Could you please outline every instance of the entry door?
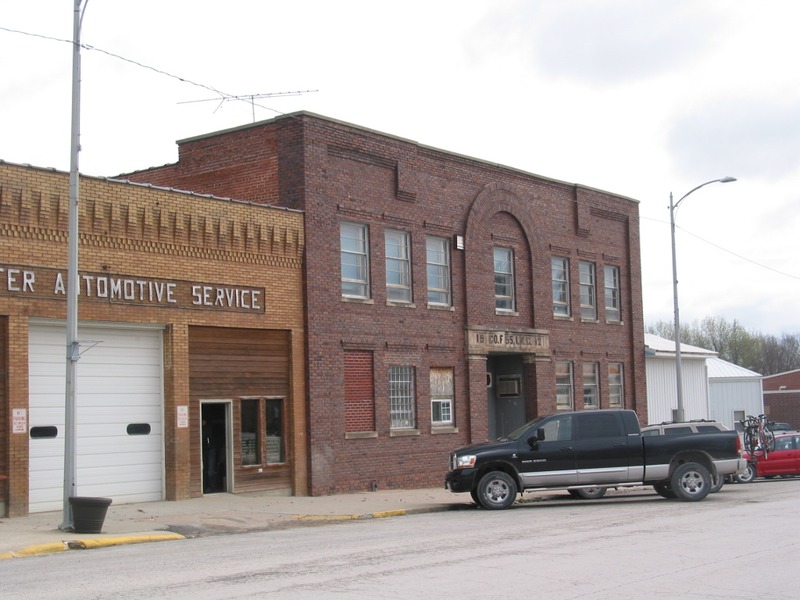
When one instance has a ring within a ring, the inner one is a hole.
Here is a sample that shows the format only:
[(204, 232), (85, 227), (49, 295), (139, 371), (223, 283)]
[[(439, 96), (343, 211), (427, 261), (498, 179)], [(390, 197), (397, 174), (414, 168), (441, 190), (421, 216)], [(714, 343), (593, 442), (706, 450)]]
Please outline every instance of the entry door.
[(201, 405), (202, 465), (202, 482), (204, 494), (227, 492), (232, 491), (231, 432), (230, 424), (231, 402), (203, 401)]
[(510, 356), (490, 356), (486, 364), (490, 374), (489, 403), (489, 415), (490, 439), (504, 437), (526, 423), (526, 411), (523, 388), (522, 362), (519, 355)]

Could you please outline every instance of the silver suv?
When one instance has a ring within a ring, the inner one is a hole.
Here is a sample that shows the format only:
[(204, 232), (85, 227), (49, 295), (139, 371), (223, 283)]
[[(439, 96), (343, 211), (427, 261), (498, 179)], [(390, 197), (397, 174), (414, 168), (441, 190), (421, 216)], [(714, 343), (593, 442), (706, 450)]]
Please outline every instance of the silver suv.
[(665, 435), (684, 435), (696, 433), (714, 433), (720, 431), (728, 431), (729, 429), (719, 422), (711, 420), (700, 419), (683, 422), (664, 422), (660, 424), (653, 424), (642, 428), (642, 436)]

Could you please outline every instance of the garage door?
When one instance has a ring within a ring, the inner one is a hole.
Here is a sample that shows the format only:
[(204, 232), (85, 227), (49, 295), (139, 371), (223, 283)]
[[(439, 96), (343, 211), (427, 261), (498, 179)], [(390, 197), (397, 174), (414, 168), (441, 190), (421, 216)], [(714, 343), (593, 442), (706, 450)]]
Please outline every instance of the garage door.
[[(76, 405), (76, 495), (111, 497), (116, 504), (161, 500), (163, 496), (162, 335), (160, 329), (135, 329), (80, 325), (78, 337), (81, 343), (81, 357), (77, 364)], [(30, 427), (30, 469), (29, 512), (60, 510), (63, 504), (64, 424), (66, 356), (66, 331), (64, 325), (31, 324), (29, 335)]]

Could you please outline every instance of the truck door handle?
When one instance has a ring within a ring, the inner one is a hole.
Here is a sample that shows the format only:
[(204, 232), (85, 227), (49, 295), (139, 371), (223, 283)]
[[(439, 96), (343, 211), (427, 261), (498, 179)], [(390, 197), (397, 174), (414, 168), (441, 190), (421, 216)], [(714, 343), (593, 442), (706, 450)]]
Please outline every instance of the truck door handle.
[(573, 451), (573, 448), (571, 447), (565, 447), (560, 449), (562, 453), (563, 452), (569, 452)]

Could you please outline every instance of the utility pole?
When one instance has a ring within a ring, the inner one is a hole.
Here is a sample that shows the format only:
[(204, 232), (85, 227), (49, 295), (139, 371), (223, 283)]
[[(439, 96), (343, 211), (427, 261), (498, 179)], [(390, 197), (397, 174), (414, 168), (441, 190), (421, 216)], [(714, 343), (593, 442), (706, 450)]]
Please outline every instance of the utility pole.
[(73, 516), (69, 498), (76, 494), (76, 461), (77, 457), (76, 438), (76, 418), (77, 362), (80, 356), (79, 342), (77, 338), (78, 322), (78, 253), (79, 231), (79, 163), (80, 141), (80, 83), (81, 75), (80, 36), (83, 13), (80, 8), (84, 0), (74, 0), (73, 33), (72, 94), (68, 227), (68, 247), (66, 368), (65, 402), (63, 520), (58, 529), (65, 530), (73, 530)]

